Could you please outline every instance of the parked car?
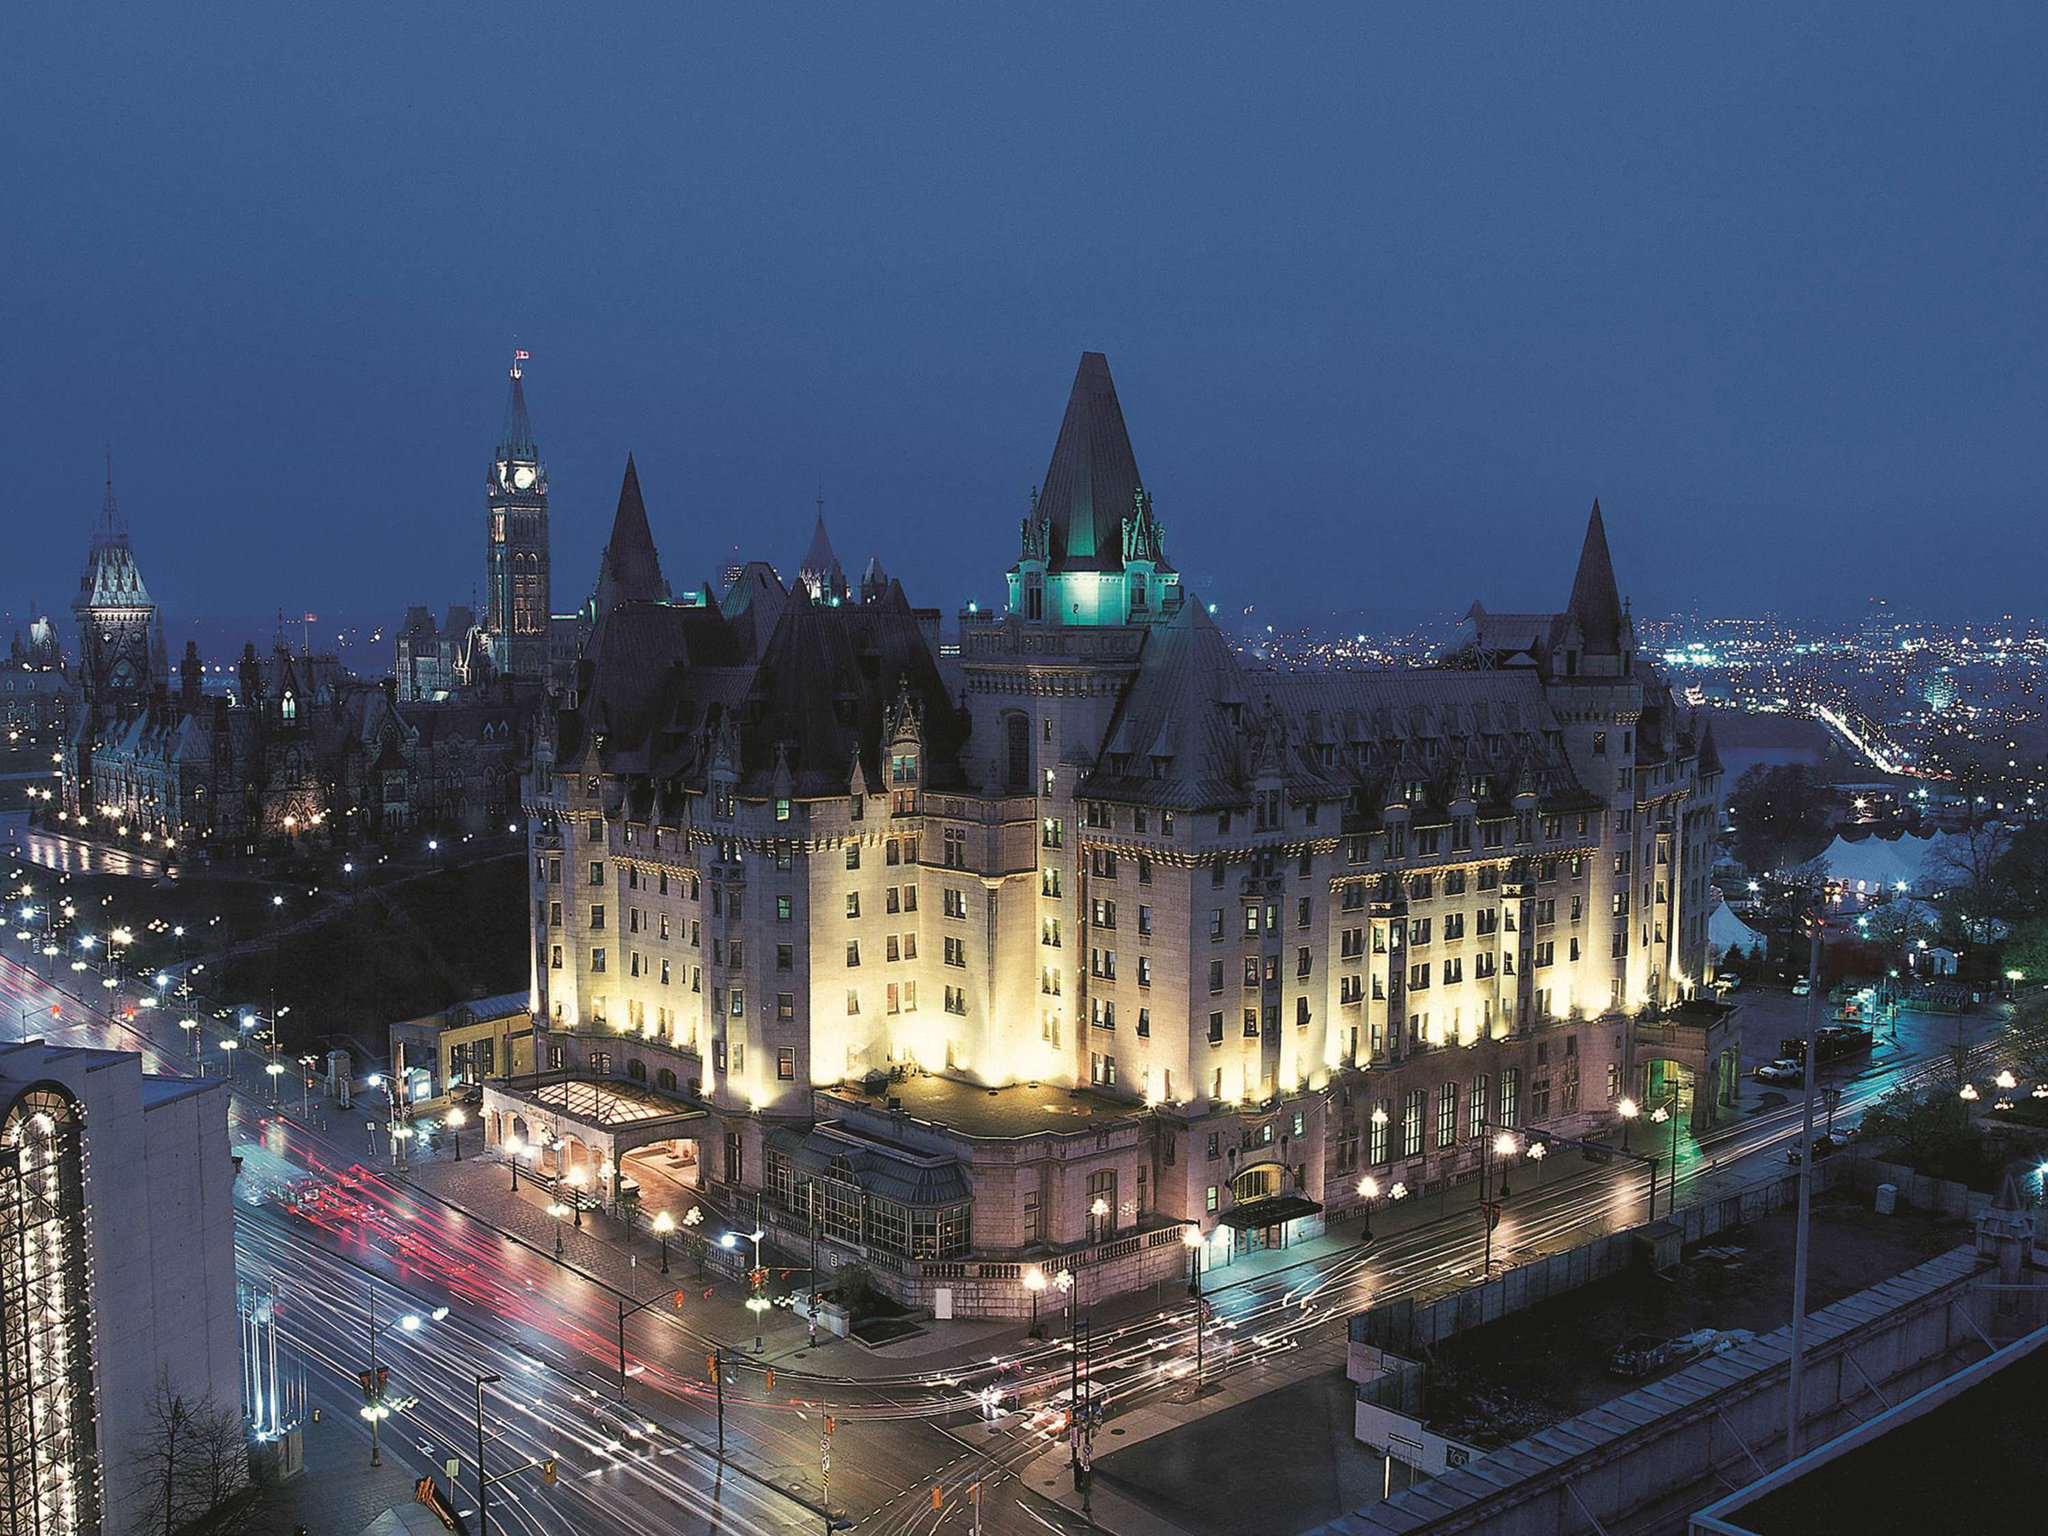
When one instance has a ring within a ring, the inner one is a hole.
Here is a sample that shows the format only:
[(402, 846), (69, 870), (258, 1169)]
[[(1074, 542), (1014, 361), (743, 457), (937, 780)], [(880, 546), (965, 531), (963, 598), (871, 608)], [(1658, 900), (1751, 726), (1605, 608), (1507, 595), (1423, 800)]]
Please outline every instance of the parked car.
[(1791, 988), (1792, 995), (1798, 997), (1805, 997), (1811, 994), (1811, 982), (1810, 978), (1802, 976), (1794, 981)]
[(1783, 1058), (1756, 1066), (1751, 1075), (1758, 1080), (1767, 1084), (1783, 1086), (1797, 1086), (1803, 1081), (1804, 1068), (1802, 1063), (1788, 1058)]
[(1714, 977), (1714, 986), (1725, 993), (1739, 989), (1743, 983), (1740, 976), (1731, 972), (1723, 972)]
[[(1818, 1163), (1839, 1150), (1842, 1144), (1839, 1138), (1827, 1134), (1821, 1134), (1814, 1137), (1813, 1148), (1814, 1161)], [(1799, 1146), (1795, 1144), (1787, 1150), (1787, 1162), (1795, 1167), (1800, 1163), (1801, 1155)]]
[(1720, 1354), (1754, 1341), (1754, 1333), (1746, 1329), (1719, 1330), (1709, 1328), (1663, 1340), (1644, 1334), (1632, 1335), (1616, 1347), (1609, 1357), (1609, 1373), (1623, 1377), (1644, 1377), (1664, 1368)]

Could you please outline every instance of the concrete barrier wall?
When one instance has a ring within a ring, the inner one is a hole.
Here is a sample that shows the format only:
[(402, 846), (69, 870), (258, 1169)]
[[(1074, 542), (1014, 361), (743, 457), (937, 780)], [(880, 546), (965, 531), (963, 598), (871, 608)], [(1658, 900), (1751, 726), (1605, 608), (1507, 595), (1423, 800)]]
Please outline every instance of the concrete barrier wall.
[(1991, 1194), (1971, 1190), (1960, 1182), (1935, 1179), (1917, 1173), (1909, 1167), (1862, 1156), (1835, 1158), (1843, 1167), (1843, 1176), (1852, 1187), (1871, 1192), (1881, 1183), (1895, 1186), (1900, 1201), (1912, 1208), (1951, 1218), (1973, 1218), (1991, 1206)]
[[(1399, 1298), (1352, 1317), (1350, 1339), (1408, 1355), (1633, 1267), (1637, 1263), (1645, 1228), (1634, 1228), (1517, 1266), (1493, 1280), (1429, 1303)], [(1735, 1192), (1683, 1208), (1676, 1218), (1688, 1247), (1797, 1203), (1797, 1172), (1787, 1171)], [(1846, 1157), (1819, 1163), (1814, 1170), (1816, 1189), (1826, 1189), (1842, 1179)]]
[[(1578, 1536), (1594, 1521), (1609, 1531), (1679, 1529), (1689, 1514), (1720, 1491), (1739, 1485), (1782, 1459), (1788, 1344), (1783, 1328), (1727, 1355), (1686, 1368), (1541, 1437), (1489, 1454), (1483, 1479), (1453, 1469), (1421, 1494), (1402, 1494), (1322, 1528), (1323, 1536), (1352, 1536), (1426, 1528), (1442, 1536)], [(1998, 1327), (2001, 1293), (1981, 1288), (1976, 1255), (1965, 1247), (1813, 1315), (1801, 1395), (1802, 1443), (1811, 1446), (1938, 1380), (1964, 1361), (1989, 1351), (1988, 1341), (2038, 1323), (2041, 1304), (2015, 1308), (2009, 1329)], [(1656, 1414), (1648, 1419), (1623, 1403), (1639, 1404)], [(1565, 1446), (1584, 1448), (1560, 1458), (1555, 1451)]]

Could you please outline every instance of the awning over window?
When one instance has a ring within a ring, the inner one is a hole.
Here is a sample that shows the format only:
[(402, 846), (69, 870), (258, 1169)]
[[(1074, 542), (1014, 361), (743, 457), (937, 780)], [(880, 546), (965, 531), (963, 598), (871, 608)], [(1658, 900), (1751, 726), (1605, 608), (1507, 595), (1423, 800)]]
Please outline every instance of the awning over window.
[(1324, 1209), (1321, 1204), (1298, 1194), (1288, 1194), (1262, 1200), (1223, 1212), (1219, 1217), (1220, 1224), (1239, 1231), (1264, 1227), (1317, 1214)]

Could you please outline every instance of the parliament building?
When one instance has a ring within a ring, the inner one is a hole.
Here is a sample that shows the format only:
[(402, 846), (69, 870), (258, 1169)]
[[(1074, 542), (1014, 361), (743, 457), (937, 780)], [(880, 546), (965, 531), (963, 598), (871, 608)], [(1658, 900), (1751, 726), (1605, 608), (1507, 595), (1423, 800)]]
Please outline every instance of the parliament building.
[(1105, 358), (1083, 356), (1046, 471), (1022, 524), (1005, 613), (962, 612), (957, 650), (876, 566), (858, 587), (749, 565), (726, 593), (670, 598), (630, 466), (582, 653), (540, 730), (526, 784), (537, 1077), (490, 1088), (489, 1131), (623, 1180), (638, 1148), (685, 1145), (707, 1196), (751, 1217), (757, 1196), (777, 1242), (867, 1264), (898, 1299), (954, 1315), (1022, 1315), (1041, 1274), (1084, 1273), (1092, 1296), (1186, 1272), (1188, 1226), (1213, 1266), (1359, 1213), (1363, 1178), (1419, 1194), (1471, 1181), (1500, 1130), (1605, 1133), (1623, 1096), (1645, 1097), (1702, 1129), (1733, 1104), (1736, 1053), (1726, 1010), (1701, 997), (1711, 840), (1719, 822), (1720, 764), (1638, 645), (1595, 505), (1570, 593), (1554, 612), (1470, 611), (1459, 643), (1431, 667), (1316, 671), (1259, 666), (1236, 649), (1171, 563), (1164, 524), (1140, 476)]

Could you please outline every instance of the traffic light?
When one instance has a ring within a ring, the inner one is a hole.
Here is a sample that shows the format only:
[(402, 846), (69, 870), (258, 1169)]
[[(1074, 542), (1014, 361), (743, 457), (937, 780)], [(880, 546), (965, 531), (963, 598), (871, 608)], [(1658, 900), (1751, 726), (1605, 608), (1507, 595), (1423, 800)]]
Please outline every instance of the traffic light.
[(681, 1290), (676, 1290), (673, 1295), (673, 1303), (675, 1307), (679, 1311), (683, 1309), (685, 1300), (685, 1293)]
[(543, 1458), (541, 1465), (542, 1478), (544, 1485), (553, 1486), (558, 1483), (558, 1473), (557, 1462), (554, 1457)]
[(715, 1351), (707, 1356), (707, 1379), (714, 1383), (721, 1382), (721, 1363), (719, 1353)]
[(772, 1367), (764, 1368), (764, 1389), (769, 1392), (773, 1391), (775, 1383), (775, 1374)]
[(829, 1436), (836, 1432), (836, 1416), (828, 1414), (825, 1418), (825, 1433)]

